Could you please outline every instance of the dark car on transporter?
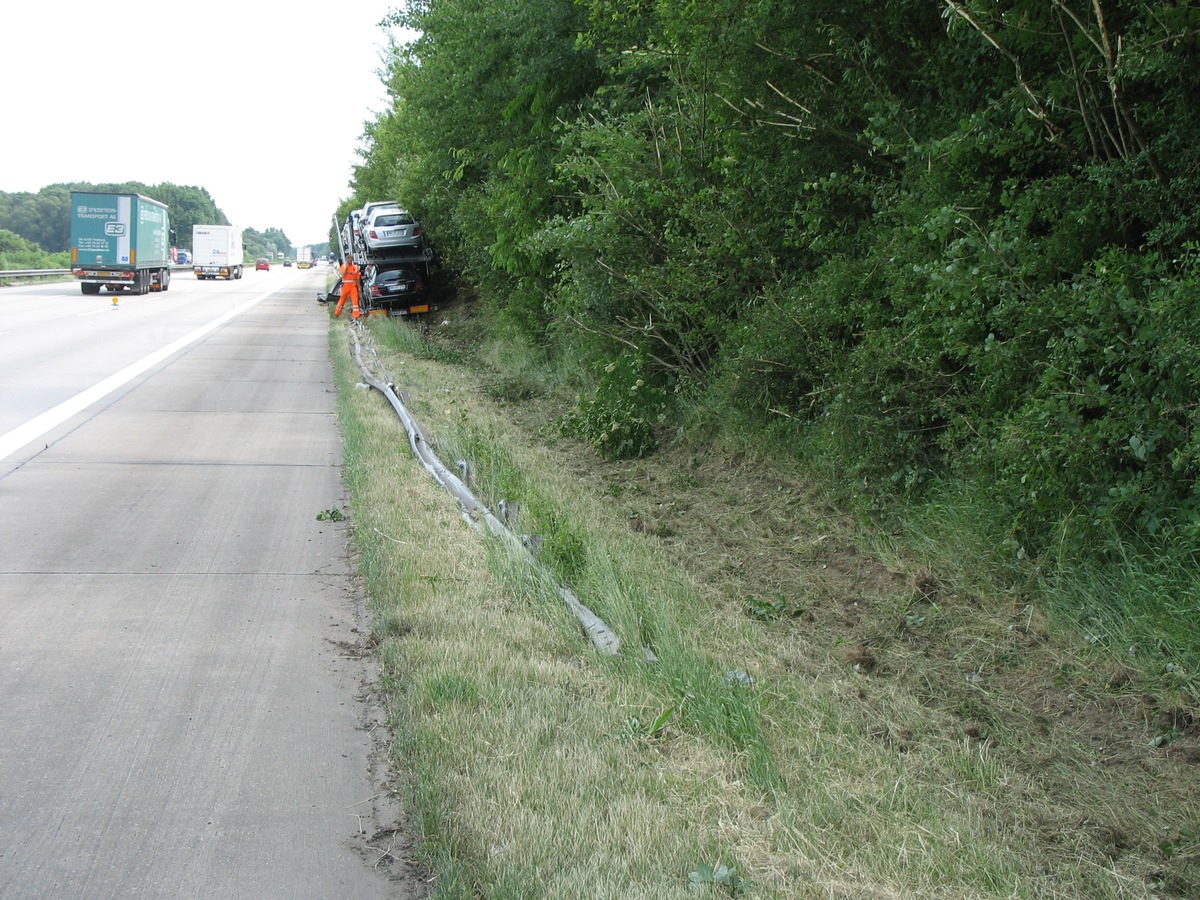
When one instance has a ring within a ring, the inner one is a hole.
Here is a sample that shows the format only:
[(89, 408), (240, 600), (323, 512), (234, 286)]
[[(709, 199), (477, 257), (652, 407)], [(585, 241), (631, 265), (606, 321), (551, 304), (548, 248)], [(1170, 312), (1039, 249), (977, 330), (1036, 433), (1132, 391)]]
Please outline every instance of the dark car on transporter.
[(386, 311), (388, 315), (403, 316), (426, 313), (435, 308), (428, 301), (425, 278), (415, 265), (400, 265), (383, 268), (369, 267), (363, 285), (363, 301), (366, 308)]

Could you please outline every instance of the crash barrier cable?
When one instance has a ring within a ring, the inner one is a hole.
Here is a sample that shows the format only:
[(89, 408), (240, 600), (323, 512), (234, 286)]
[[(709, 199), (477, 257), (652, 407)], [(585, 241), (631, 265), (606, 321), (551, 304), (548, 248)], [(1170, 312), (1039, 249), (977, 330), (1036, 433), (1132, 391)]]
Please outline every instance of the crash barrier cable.
[[(364, 383), (381, 392), (387, 399), (400, 418), (409, 436), (411, 449), (428, 473), (458, 501), (464, 519), (478, 531), (485, 526), (490, 533), (504, 541), (533, 568), (539, 569), (540, 565), (522, 539), (475, 497), (463, 480), (441, 463), (416, 423), (402, 402), (393, 384), (380, 381), (369, 370), (363, 361), (359, 332), (361, 325), (353, 325), (348, 328), (353, 344), (353, 354), (363, 376)], [(569, 588), (559, 584), (556, 589), (560, 597), (575, 616), (593, 645), (602, 652), (612, 655), (620, 654), (620, 641), (604, 622), (585, 606)]]

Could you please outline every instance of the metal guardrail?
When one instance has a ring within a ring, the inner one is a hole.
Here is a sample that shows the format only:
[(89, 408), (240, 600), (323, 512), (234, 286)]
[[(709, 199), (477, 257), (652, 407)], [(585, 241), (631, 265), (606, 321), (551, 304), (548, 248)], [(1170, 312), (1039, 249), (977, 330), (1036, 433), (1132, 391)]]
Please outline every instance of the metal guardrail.
[[(51, 277), (71, 275), (73, 270), (69, 269), (13, 270), (0, 270), (0, 282), (9, 279)], [(192, 264), (180, 265), (174, 264), (169, 267), (174, 271), (191, 271)]]
[(0, 270), (0, 279), (11, 278), (44, 277), (48, 277), (64, 275), (71, 275), (71, 269), (44, 269), (42, 270)]

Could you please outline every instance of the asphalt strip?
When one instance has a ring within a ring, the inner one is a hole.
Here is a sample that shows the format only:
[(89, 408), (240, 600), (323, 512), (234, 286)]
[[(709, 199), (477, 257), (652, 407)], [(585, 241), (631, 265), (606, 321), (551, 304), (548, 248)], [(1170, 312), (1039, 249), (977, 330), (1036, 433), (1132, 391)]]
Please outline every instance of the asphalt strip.
[(162, 361), (255, 306), (264, 299), (283, 287), (279, 286), (263, 293), (124, 368), (71, 398), (10, 431), (0, 437), (0, 460), (4, 459), (22, 447), (34, 441), (75, 414), (82, 411)]

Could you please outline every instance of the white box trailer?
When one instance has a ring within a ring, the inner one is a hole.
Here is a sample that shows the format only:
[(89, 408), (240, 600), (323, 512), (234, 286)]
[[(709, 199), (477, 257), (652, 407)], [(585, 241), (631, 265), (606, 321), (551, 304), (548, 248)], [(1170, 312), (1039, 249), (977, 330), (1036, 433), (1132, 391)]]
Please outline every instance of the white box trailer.
[(244, 249), (241, 230), (232, 225), (202, 225), (198, 224), (193, 226), (193, 271), (197, 278), (202, 280), (220, 277), (228, 279), (238, 279), (242, 278)]

